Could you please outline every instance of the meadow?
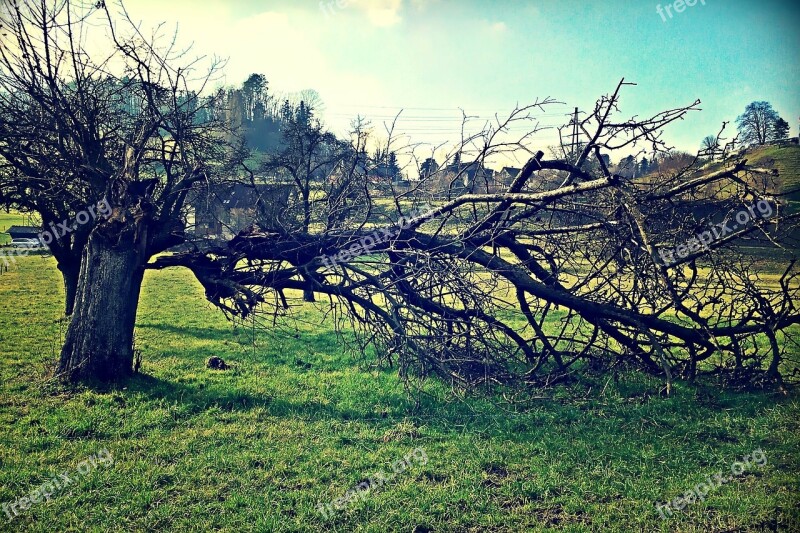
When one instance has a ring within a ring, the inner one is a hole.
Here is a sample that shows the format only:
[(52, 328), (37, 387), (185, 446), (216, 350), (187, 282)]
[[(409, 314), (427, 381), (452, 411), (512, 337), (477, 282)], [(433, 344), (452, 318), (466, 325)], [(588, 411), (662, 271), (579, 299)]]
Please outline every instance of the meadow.
[[(136, 344), (143, 357), (139, 375), (113, 388), (66, 388), (50, 378), (64, 331), (61, 282), (52, 257), (30, 255), (0, 277), (0, 503), (15, 502), (60, 473), (71, 473), (73, 483), (13, 517), (0, 513), (0, 531), (474, 531), (800, 531), (800, 404), (796, 391), (722, 391), (716, 382), (676, 383), (670, 396), (662, 395), (663, 380), (630, 371), (611, 376), (580, 375), (567, 384), (533, 391), (513, 404), (491, 396), (465, 396), (436, 381), (426, 381), (419, 390), (407, 390), (394, 371), (345, 354), (332, 325), (310, 304), (294, 309), (295, 321), (265, 330), (229, 322), (203, 299), (202, 289), (187, 270), (147, 272), (137, 324)], [(655, 504), (675, 499), (719, 471), (724, 471), (756, 450), (764, 451), (765, 465), (748, 468), (694, 503), (662, 520)], [(316, 510), (379, 472), (389, 473), (388, 481), (327, 519)], [(76, 476), (80, 464), (106, 449), (114, 461)], [(393, 473), (392, 465), (415, 450), (423, 450), (427, 461), (411, 461), (403, 472)], [(232, 367), (224, 371), (205, 368), (208, 357), (220, 356)]]

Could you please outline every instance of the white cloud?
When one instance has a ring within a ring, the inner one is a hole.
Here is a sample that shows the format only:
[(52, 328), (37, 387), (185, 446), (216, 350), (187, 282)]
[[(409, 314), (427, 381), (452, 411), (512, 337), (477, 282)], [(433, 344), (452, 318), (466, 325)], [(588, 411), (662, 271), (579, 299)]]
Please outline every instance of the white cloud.
[(495, 22), (490, 25), (490, 29), (492, 32), (499, 33), (505, 32), (507, 30), (507, 26), (504, 22), (500, 21), (501, 22)]
[(381, 27), (386, 27), (396, 25), (402, 21), (400, 14), (402, 8), (403, 0), (350, 0), (350, 4), (356, 8), (364, 11), (373, 25)]

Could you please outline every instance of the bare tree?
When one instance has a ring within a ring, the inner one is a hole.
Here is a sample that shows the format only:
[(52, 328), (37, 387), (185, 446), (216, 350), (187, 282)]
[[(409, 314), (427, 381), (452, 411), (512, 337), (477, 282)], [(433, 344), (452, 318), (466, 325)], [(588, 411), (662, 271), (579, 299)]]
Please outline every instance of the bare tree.
[(747, 105), (744, 113), (737, 118), (737, 125), (739, 129), (741, 140), (746, 143), (762, 145), (772, 138), (775, 128), (775, 124), (780, 117), (769, 102), (763, 101), (756, 101)]
[[(611, 173), (606, 164), (608, 152), (646, 145), (655, 154), (668, 150), (662, 138), (664, 128), (697, 108), (699, 102), (642, 119), (617, 117), (622, 81), (613, 93), (599, 99), (594, 110), (578, 122), (582, 147), (570, 161), (547, 159), (537, 151), (502, 193), (465, 193), (452, 188), (425, 213), (413, 212), (425, 193), (424, 181), (437, 179), (437, 171), (406, 194), (395, 196), (391, 212), (355, 208), (369, 203), (373, 190), (356, 171), (346, 174), (353, 184), (363, 183), (360, 196), (340, 196), (317, 215), (323, 221), (328, 213), (348, 213), (348, 220), (336, 225), (309, 224), (300, 238), (254, 228), (209, 254), (186, 253), (158, 259), (148, 267), (187, 266), (207, 288), (225, 285), (227, 293), (209, 299), (217, 305), (242, 317), (258, 310), (257, 302), (274, 301), (269, 312), (280, 314), (290, 307), (288, 293), (295, 289), (326, 295), (328, 310), (348, 316), (364, 348), (370, 343), (406, 377), (435, 374), (462, 386), (497, 383), (549, 383), (591, 363), (602, 366), (630, 362), (667, 377), (667, 387), (676, 374), (691, 379), (702, 369), (733, 369), (741, 376), (768, 360), (768, 377), (780, 380), (780, 368), (798, 344), (790, 328), (800, 321), (796, 262), (790, 254), (772, 283), (768, 264), (754, 260), (735, 245), (744, 242), (766, 247), (778, 247), (799, 216), (783, 214), (780, 199), (774, 195), (774, 172), (750, 167), (745, 160), (730, 160), (722, 170), (703, 174), (696, 170), (699, 157), (689, 157), (682, 168), (634, 179)], [(471, 153), (472, 163), (480, 163), (496, 152), (526, 148), (526, 137), (512, 142), (502, 137), (508, 125), (527, 111), (518, 109), (508, 118), (465, 140), (455, 153)]]
[[(9, 2), (2, 18), (0, 53), (0, 157), (7, 172), (0, 174), (0, 204), (39, 213), (44, 222), (74, 227), (49, 243), (67, 285), (67, 312), (72, 312), (57, 372), (64, 379), (114, 379), (132, 372), (134, 325), (144, 267), (151, 257), (185, 241), (187, 194), (196, 183), (214, 181), (227, 174), (226, 166), (236, 162), (221, 124), (213, 119), (213, 100), (199, 96), (220, 65), (214, 64), (203, 74), (172, 39), (143, 35), (121, 7), (117, 16), (102, 1), (92, 5), (64, 0), (33, 2)], [(76, 214), (101, 201), (108, 201), (110, 214), (85, 224), (71, 224)], [(98, 55), (95, 42), (91, 50), (86, 36), (111, 35), (104, 43), (107, 55)]]
[(707, 135), (703, 140), (701, 144), (701, 151), (710, 158), (714, 159), (717, 152), (719, 148), (718, 145), (718, 140), (716, 136), (712, 135)]

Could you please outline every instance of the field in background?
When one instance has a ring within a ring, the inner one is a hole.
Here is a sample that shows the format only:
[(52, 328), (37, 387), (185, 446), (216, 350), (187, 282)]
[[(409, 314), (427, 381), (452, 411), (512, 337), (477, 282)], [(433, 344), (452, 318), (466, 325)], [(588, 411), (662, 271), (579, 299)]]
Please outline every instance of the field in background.
[(8, 213), (0, 211), (0, 245), (3, 245), (11, 241), (11, 237), (4, 232), (13, 225), (24, 225), (27, 218), (26, 216), (13, 212)]
[[(0, 530), (88, 530), (361, 531), (541, 531), (563, 528), (570, 531), (722, 531), (777, 526), (784, 530), (800, 529), (800, 403), (796, 394), (718, 392), (710, 383), (694, 388), (678, 383), (670, 398), (659, 396), (662, 381), (634, 373), (584, 379), (557, 388), (536, 391), (524, 410), (511, 413), (486, 398), (455, 399), (441, 383), (427, 382), (424, 395), (408, 396), (394, 371), (372, 368), (343, 354), (332, 328), (312, 306), (297, 309), (297, 327), (259, 333), (242, 324), (236, 329), (204, 301), (201, 288), (186, 270), (147, 273), (135, 336), (143, 355), (142, 374), (118, 389), (66, 391), (47, 380), (63, 334), (61, 282), (52, 257), (29, 256), (0, 278), (0, 471), (0, 504), (12, 501), (106, 447), (115, 461), (84, 476), (46, 502), (37, 504), (10, 523), (0, 513)], [(664, 522), (653, 505), (678, 496), (758, 448), (766, 454), (767, 465), (746, 472)], [(315, 510), (317, 503), (329, 503), (377, 471), (392, 472), (391, 464), (419, 447), (426, 451), (427, 464), (416, 464), (327, 522)], [(233, 366), (229, 371), (205, 369), (207, 357), (217, 354)]]
[(800, 202), (800, 146), (796, 145), (790, 145), (786, 146), (766, 146), (753, 149), (747, 154), (748, 164), (758, 167), (777, 168), (779, 172), (780, 193), (787, 193), (794, 191), (789, 197), (793, 201)]

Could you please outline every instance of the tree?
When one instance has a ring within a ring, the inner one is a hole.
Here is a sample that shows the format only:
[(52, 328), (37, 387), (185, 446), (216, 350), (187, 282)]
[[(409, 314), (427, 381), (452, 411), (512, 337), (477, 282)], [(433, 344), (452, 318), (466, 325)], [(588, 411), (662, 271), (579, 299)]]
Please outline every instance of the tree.
[(719, 142), (717, 137), (713, 135), (708, 135), (702, 140), (701, 147), (701, 151), (713, 160), (718, 150), (719, 146)]
[[(796, 341), (791, 327), (800, 322), (797, 260), (787, 260), (778, 277), (730, 243), (764, 233), (764, 246), (781, 245), (800, 214), (786, 214), (769, 198), (771, 171), (739, 163), (707, 175), (695, 173), (697, 158), (669, 152), (662, 139), (664, 128), (697, 109), (699, 102), (644, 118), (617, 117), (623, 81), (577, 124), (582, 140), (573, 160), (547, 159), (529, 143), (538, 130), (535, 125), (515, 142), (507, 133), (554, 102), (548, 99), (513, 111), (457, 145), (456, 158), (475, 156), (466, 168), (484, 168), (487, 158), (533, 153), (503, 193), (467, 194), (452, 185), (435, 201), (425, 195), (425, 183), (378, 203), (363, 160), (369, 138), (361, 122), (344, 141), (327, 131), (308, 106), (302, 114), (286, 102), (281, 148), (265, 162), (266, 175), (292, 187), (287, 209), (278, 217), (265, 213), (229, 241), (162, 255), (187, 240), (187, 197), (222, 182), (248, 183), (258, 191), (258, 178), (245, 163), (247, 151), (224, 123), (239, 119), (221, 103), (188, 90), (193, 71), (179, 64), (175, 43), (146, 39), (126, 16), (115, 20), (101, 1), (88, 15), (66, 2), (14, 5), (3, 24), (11, 38), (0, 42), (0, 203), (41, 213), (43, 220), (74, 215), (99, 200), (109, 201), (110, 215), (87, 225), (85, 244), (70, 242), (81, 253), (75, 302), (57, 372), (65, 380), (114, 380), (132, 372), (133, 329), (144, 270), (178, 266), (190, 268), (204, 288), (206, 299), (236, 318), (267, 311), (276, 319), (286, 314), (293, 291), (326, 296), (325, 304), (336, 318), (349, 318), (358, 348), (398, 364), (404, 377), (437, 375), (454, 384), (549, 384), (590, 366), (629, 362), (666, 376), (668, 388), (673, 371), (692, 379), (702, 368), (743, 370), (769, 360), (768, 377), (780, 379), (780, 365)], [(628, 153), (642, 144), (653, 150), (664, 175), (630, 180), (608, 168), (604, 156), (613, 149)], [(111, 59), (86, 50), (83, 37), (97, 27), (110, 33)], [(753, 222), (714, 235), (704, 224), (743, 213), (742, 206), (750, 206)], [(559, 329), (542, 328), (547, 319), (560, 321)], [(758, 284), (768, 274), (778, 290)]]
[[(371, 210), (373, 192), (361, 174), (343, 172), (359, 195), (320, 195), (325, 198), (302, 234), (257, 230), (242, 233), (211, 256), (196, 251), (157, 259), (152, 268), (180, 265), (190, 268), (206, 288), (225, 283), (232, 293), (210, 300), (217, 306), (236, 308), (226, 303), (254, 292), (266, 301), (285, 302), (287, 290), (311, 290), (326, 297), (324, 305), (335, 316), (348, 316), (360, 349), (370, 346), (387, 362), (397, 364), (406, 379), (434, 375), (464, 387), (486, 384), (549, 384), (591, 366), (607, 368), (623, 360), (667, 377), (667, 390), (674, 374), (691, 379), (703, 370), (744, 372), (769, 360), (768, 376), (780, 380), (779, 366), (796, 340), (791, 328), (800, 322), (797, 261), (787, 260), (774, 289), (760, 285), (763, 266), (730, 243), (766, 233), (763, 243), (784, 242), (800, 215), (781, 215), (768, 194), (772, 172), (740, 162), (710, 174), (697, 173), (697, 156), (686, 159), (683, 154), (655, 158), (677, 166), (645, 180), (629, 179), (591, 161), (600, 161), (610, 145), (624, 152), (643, 144), (658, 154), (669, 153), (662, 138), (664, 128), (697, 108), (699, 102), (644, 118), (617, 117), (622, 81), (612, 94), (601, 97), (580, 126), (585, 138), (574, 160), (548, 159), (525, 143), (530, 131), (518, 143), (495, 136), (530, 113), (530, 108), (515, 109), (506, 121), (462, 142), (456, 153), (479, 153), (474, 163), (524, 146), (532, 156), (504, 192), (466, 195), (451, 189), (425, 209), (425, 177), (417, 188), (391, 199), (389, 210)], [(743, 226), (712, 232), (707, 221), (750, 215), (742, 206), (751, 206), (753, 219)], [(561, 322), (554, 331), (541, 327), (549, 319)], [(242, 317), (259, 310), (255, 305), (238, 310)], [(361, 152), (353, 145), (347, 153)]]
[(244, 109), (244, 116), (245, 120), (252, 122), (262, 118), (266, 107), (268, 84), (265, 75), (253, 73), (249, 76), (242, 86), (242, 93)]
[[(197, 182), (212, 182), (227, 173), (226, 164), (235, 162), (224, 127), (214, 119), (214, 100), (201, 98), (189, 85), (197, 76), (193, 69), (177, 64), (181, 55), (174, 42), (146, 39), (125, 15), (116, 19), (101, 1), (89, 13), (67, 1), (10, 4), (2, 20), (3, 39), (0, 46), (0, 156), (7, 172), (0, 174), (0, 205), (38, 213), (46, 226), (51, 223), (75, 227), (48, 244), (67, 284), (67, 312), (74, 294), (74, 305), (56, 373), (64, 380), (112, 380), (132, 373), (134, 323), (145, 265), (151, 257), (185, 241), (187, 194)], [(81, 225), (79, 215), (103, 200), (111, 207), (107, 218), (101, 217)], [(109, 34), (105, 56), (87, 50), (87, 34)], [(208, 76), (212, 76), (217, 67), (212, 64)]]
[(647, 159), (648, 158), (643, 157), (640, 162), (639, 164), (639, 168), (638, 175), (641, 176), (647, 174), (649, 171), (649, 163)]
[(229, 127), (239, 130), (250, 149), (266, 152), (275, 150), (280, 143), (280, 127), (281, 113), (274, 98), (269, 94), (267, 81), (265, 75), (253, 73), (243, 83), (240, 89), (231, 88), (227, 90), (228, 95), (227, 108), (230, 120)]
[(290, 124), (294, 117), (294, 112), (292, 107), (288, 99), (285, 99), (281, 107), (280, 112), (280, 117), (281, 121), (285, 124)]
[[(294, 186), (292, 197), (293, 201), (285, 213), (280, 227), (270, 226), (271, 230), (287, 235), (299, 236), (308, 235), (313, 224), (319, 222), (335, 226), (342, 214), (333, 209), (321, 221), (317, 219), (317, 212), (330, 202), (340, 206), (343, 201), (342, 196), (352, 196), (351, 179), (341, 180), (343, 168), (352, 174), (365, 167), (365, 162), (354, 155), (363, 151), (365, 144), (360, 144), (352, 151), (325, 128), (321, 121), (314, 117), (313, 109), (307, 107), (302, 100), (295, 112), (285, 111), (280, 151), (269, 156), (263, 167), (267, 173), (287, 178)], [(304, 295), (306, 301), (314, 301), (314, 291), (305, 288)]]
[(787, 121), (779, 117), (775, 122), (773, 127), (772, 138), (776, 140), (780, 140), (788, 138), (789, 132), (790, 127)]
[(746, 106), (745, 112), (737, 118), (737, 125), (741, 140), (746, 144), (755, 144), (762, 145), (772, 138), (775, 130), (775, 125), (779, 117), (776, 111), (772, 108), (771, 104), (765, 101), (754, 101)]
[(632, 155), (628, 155), (621, 159), (619, 165), (617, 166), (616, 173), (624, 177), (629, 178), (633, 177), (637, 170), (636, 158)]
[(387, 160), (387, 169), (392, 181), (396, 181), (400, 178), (401, 174), (401, 170), (398, 163), (396, 151), (390, 151)]
[(699, 160), (698, 155), (694, 155), (678, 150), (671, 150), (659, 153), (652, 159), (651, 168), (657, 162), (659, 171), (663, 173), (671, 173), (679, 176), (694, 168)]
[(232, 88), (227, 91), (227, 100), (225, 103), (225, 119), (227, 124), (231, 131), (231, 140), (241, 132), (246, 122), (246, 113), (245, 100), (243, 90)]
[(313, 111), (307, 107), (304, 101), (301, 101), (297, 109), (295, 119), (297, 126), (301, 128), (307, 128), (310, 126), (310, 122), (313, 116)]
[(424, 160), (420, 167), (420, 178), (428, 178), (432, 175), (439, 170), (439, 166), (434, 157), (429, 157)]

